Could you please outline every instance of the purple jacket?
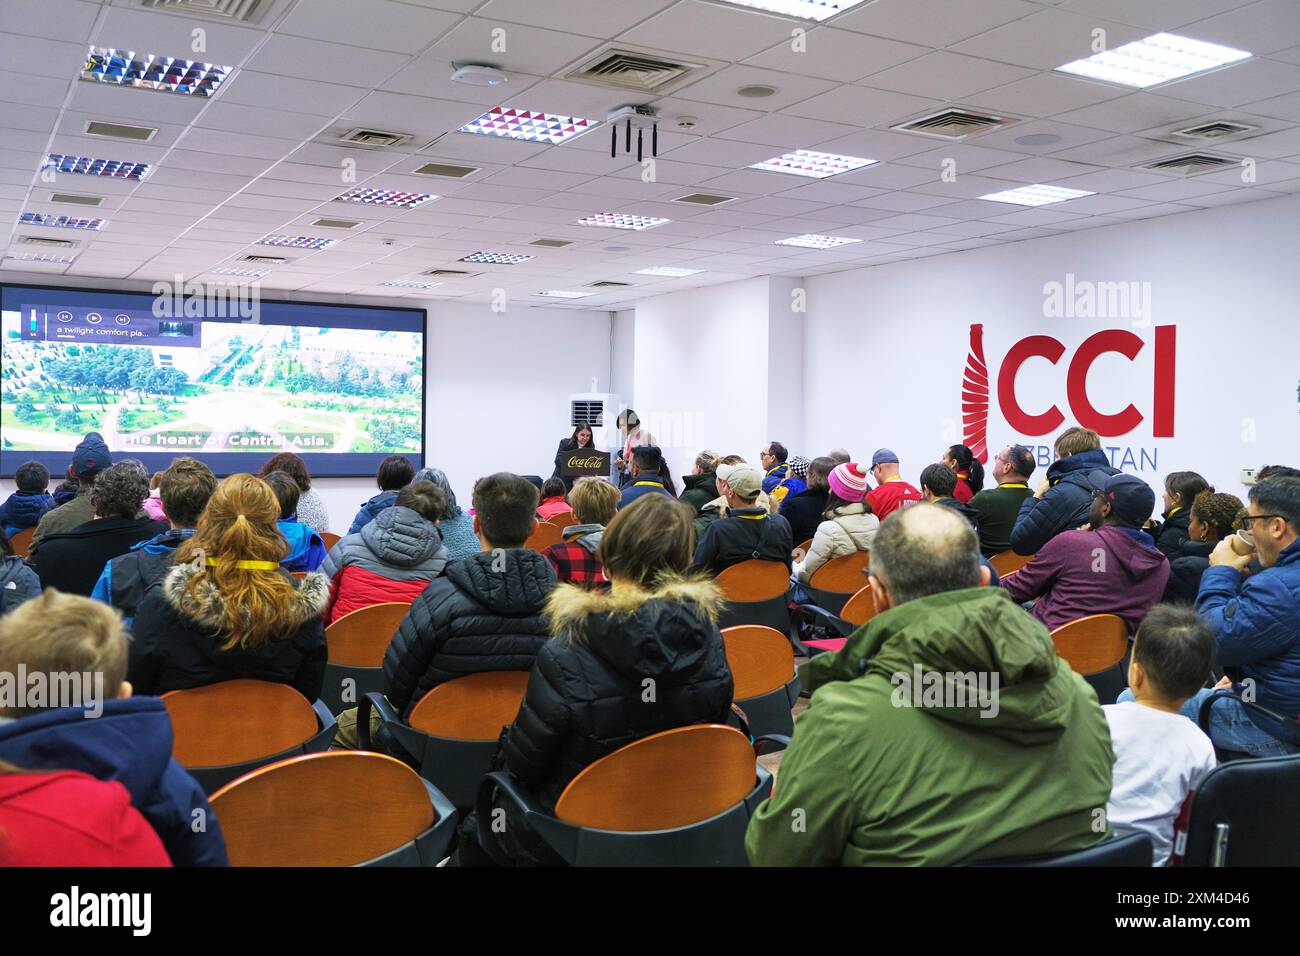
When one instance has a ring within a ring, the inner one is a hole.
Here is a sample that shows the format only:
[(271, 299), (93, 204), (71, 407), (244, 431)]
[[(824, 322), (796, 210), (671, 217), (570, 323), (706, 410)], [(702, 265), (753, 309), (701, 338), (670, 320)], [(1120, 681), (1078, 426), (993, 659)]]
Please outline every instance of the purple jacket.
[(1109, 526), (1093, 531), (1066, 531), (1049, 540), (1026, 567), (1002, 579), (1002, 585), (1015, 600), (1022, 602), (1040, 597), (1030, 613), (1051, 629), (1086, 615), (1112, 613), (1123, 618), (1132, 634), (1148, 611), (1161, 599), (1171, 569), (1167, 557), (1156, 548), (1148, 534), (1130, 529)]

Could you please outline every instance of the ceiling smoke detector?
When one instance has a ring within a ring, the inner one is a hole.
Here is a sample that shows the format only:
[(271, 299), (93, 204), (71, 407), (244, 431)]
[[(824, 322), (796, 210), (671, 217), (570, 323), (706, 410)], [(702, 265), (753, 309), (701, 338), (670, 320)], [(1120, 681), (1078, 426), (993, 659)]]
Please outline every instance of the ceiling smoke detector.
[(509, 78), (508, 74), (495, 67), (484, 64), (465, 64), (453, 63), (454, 71), (451, 77), (452, 81), (472, 86), (492, 88), (500, 86), (508, 82)]

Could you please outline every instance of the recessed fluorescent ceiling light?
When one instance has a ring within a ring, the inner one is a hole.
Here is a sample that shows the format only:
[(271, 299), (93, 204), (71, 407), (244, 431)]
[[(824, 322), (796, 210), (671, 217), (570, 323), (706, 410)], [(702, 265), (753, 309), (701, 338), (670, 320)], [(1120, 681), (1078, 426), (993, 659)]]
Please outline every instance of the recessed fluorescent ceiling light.
[(821, 179), (858, 169), (875, 164), (877, 160), (824, 153), (801, 149), (753, 165), (749, 168)]
[(594, 294), (574, 291), (558, 290), (554, 290), (536, 293), (537, 296), (567, 299), (576, 299), (590, 296)]
[(1144, 88), (1204, 72), (1249, 58), (1252, 53), (1167, 33), (1160, 33), (1057, 67), (1056, 71), (1129, 86)]
[(720, 0), (729, 5), (740, 6), (819, 22), (830, 18), (865, 1), (863, 0)]
[(383, 286), (413, 289), (420, 289), (425, 290), (440, 287), (443, 283), (406, 280), (397, 280), (380, 283)]
[(517, 264), (531, 260), (535, 256), (520, 254), (514, 254), (487, 252), (480, 251), (470, 254), (459, 261), (466, 262), (496, 264)]
[(1035, 184), (977, 197), (981, 199), (1026, 206), (1040, 206), (1095, 194), (1092, 192), (1039, 184)]
[(863, 241), (859, 239), (827, 236), (812, 234), (807, 234), (778, 241), (774, 244), (818, 249), (827, 249)]
[(50, 153), (42, 167), (42, 171), (52, 169), (56, 172), (101, 176), (121, 179), (140, 180), (146, 176), (151, 168), (149, 164), (118, 161)]
[(20, 223), (29, 225), (92, 230), (100, 230), (107, 220), (100, 218), (81, 218), (59, 215), (25, 212), (20, 215)]
[(359, 187), (337, 197), (337, 201), (349, 201), (375, 205), (391, 206), (410, 209), (439, 197), (433, 194), (416, 193), (366, 187)]
[(661, 266), (659, 267), (653, 267), (637, 270), (636, 274), (655, 276), (678, 278), (692, 276), (696, 274), (700, 274), (703, 270), (675, 267)]
[(264, 244), (274, 246), (313, 249), (325, 249), (337, 241), (331, 238), (282, 235), (270, 235), (259, 241), (259, 244)]
[(633, 230), (638, 231), (668, 223), (669, 219), (617, 213), (598, 213), (580, 220), (576, 224), (583, 225)]
[(81, 79), (154, 90), (166, 91), (203, 97), (212, 96), (229, 75), (233, 68), (154, 54), (91, 46), (81, 74)]
[(458, 132), (497, 136), (527, 141), (559, 144), (584, 133), (596, 125), (594, 121), (575, 117), (561, 116), (532, 111), (496, 107), (460, 128)]
[(226, 267), (209, 270), (212, 274), (236, 277), (253, 278), (260, 278), (266, 276), (269, 272), (262, 270), (251, 270)]
[(75, 260), (76, 256), (58, 256), (38, 254), (15, 254), (5, 253), (4, 259), (46, 263), (69, 264)]

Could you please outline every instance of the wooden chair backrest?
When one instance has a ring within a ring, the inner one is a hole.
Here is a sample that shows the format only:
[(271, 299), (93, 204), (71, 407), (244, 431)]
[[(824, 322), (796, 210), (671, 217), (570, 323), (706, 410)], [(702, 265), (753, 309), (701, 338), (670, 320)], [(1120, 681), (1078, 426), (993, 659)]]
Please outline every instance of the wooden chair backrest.
[(1021, 555), (1011, 550), (1007, 550), (996, 554), (988, 559), (990, 563), (1000, 577), (1004, 577), (1018, 570), (1028, 564), (1034, 556), (1030, 555)]
[(437, 822), (430, 798), (416, 771), (388, 755), (358, 751), (334, 751), (293, 757), (258, 769), (220, 788), (211, 798), (211, 806), (219, 819), (231, 865), (275, 867), (306, 866), (339, 867), (364, 862), (403, 846)]
[(579, 523), (575, 514), (571, 511), (567, 511), (562, 513), (554, 515), (546, 521), (548, 524), (552, 524), (562, 532), (564, 528)]
[(677, 728), (644, 737), (588, 765), (565, 789), (556, 804), (555, 817), (578, 826), (619, 831), (642, 831), (672, 828), (705, 820), (740, 802), (755, 785), (756, 761), (750, 740), (737, 729), (710, 723)]
[(240, 763), (283, 752), (302, 743), (317, 733), (319, 722), (311, 704), (298, 691), (286, 684), (244, 679), (238, 679), (191, 689), (173, 691), (162, 695), (174, 732), (173, 757), (185, 767), (209, 767)]
[(35, 526), (17, 531), (10, 539), (11, 546), (15, 555), (19, 557), (26, 558), (28, 555), (35, 531)]
[(717, 575), (715, 582), (725, 599), (732, 602), (747, 603), (766, 600), (784, 595), (790, 587), (790, 572), (783, 562), (755, 559), (749, 559), (727, 568)]
[(841, 619), (858, 628), (869, 621), (875, 616), (876, 612), (871, 584), (869, 582), (865, 587), (854, 593), (852, 597), (846, 602), (839, 615)]
[(1128, 627), (1121, 617), (1111, 614), (1098, 614), (1080, 618), (1055, 628), (1051, 633), (1057, 655), (1066, 660), (1076, 673), (1085, 676), (1102, 672), (1119, 663), (1128, 650)]
[(497, 740), (503, 727), (513, 723), (524, 697), (529, 677), (528, 671), (494, 671), (467, 675), (441, 684), (429, 691), (414, 707), (408, 721), (411, 727), (435, 737), (465, 740)]
[(742, 700), (757, 697), (783, 687), (791, 680), (795, 673), (793, 648), (788, 638), (773, 628), (760, 625), (739, 625), (722, 629), (721, 633), (724, 641), (726, 656), (734, 681), (733, 699)]
[(811, 547), (813, 541), (814, 540), (810, 538), (797, 545), (797, 549), (802, 551), (806, 554)]
[(302, 571), (293, 571), (291, 573), (294, 578), (299, 581), (303, 580), (306, 576), (308, 572)]
[(562, 530), (555, 525), (545, 521), (539, 521), (525, 543), (525, 547), (539, 552), (544, 551), (547, 547), (562, 542)]
[(333, 621), (325, 630), (329, 663), (357, 667), (380, 667), (391, 639), (409, 610), (409, 603), (392, 602), (368, 606), (349, 613)]
[(834, 558), (822, 565), (809, 580), (809, 587), (828, 592), (854, 594), (862, 588), (866, 579), (865, 571), (870, 562), (870, 551), (858, 551), (852, 554)]
[(324, 547), (327, 553), (341, 540), (341, 536), (332, 532), (325, 531), (320, 533)]

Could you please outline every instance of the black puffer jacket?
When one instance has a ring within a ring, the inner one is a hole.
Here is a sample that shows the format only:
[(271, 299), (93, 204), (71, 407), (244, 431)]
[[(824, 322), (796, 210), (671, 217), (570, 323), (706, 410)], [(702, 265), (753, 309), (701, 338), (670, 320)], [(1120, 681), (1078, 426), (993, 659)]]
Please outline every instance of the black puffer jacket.
[(1166, 603), (1195, 604), (1198, 595), (1201, 578), (1209, 566), (1209, 556), (1215, 548), (1213, 544), (1188, 539), (1183, 545), (1181, 555), (1170, 562), (1170, 573), (1162, 599)]
[(807, 489), (801, 492), (787, 496), (780, 505), (779, 513), (791, 526), (792, 538), (796, 546), (804, 541), (812, 539), (815, 535), (818, 527), (823, 520), (829, 494), (828, 488), (821, 487)]
[[(495, 552), (481, 552), (448, 564), (442, 576), (432, 581), (413, 603), (386, 651), (383, 667), (385, 695), (404, 717), (427, 692), (439, 684), (468, 674), (487, 671), (529, 670), (549, 633), (541, 612), (557, 580), (550, 562), (539, 553), (525, 549), (508, 549)], [(493, 567), (499, 556), (503, 564)]]
[(1099, 448), (1058, 459), (1048, 468), (1047, 477), (1052, 485), (1041, 500), (1030, 495), (1023, 502), (1010, 538), (1011, 548), (1019, 555), (1035, 555), (1046, 543), (1062, 531), (1073, 530), (1088, 521), (1092, 497), (1087, 475), (1094, 470), (1100, 470), (1109, 475), (1119, 474), (1119, 470), (1112, 467), (1105, 452)]
[[(1199, 548), (1195, 547), (1198, 543), (1190, 537), (1189, 526), (1192, 511), (1188, 508), (1181, 508), (1172, 516), (1167, 518), (1153, 533), (1156, 547), (1172, 562), (1188, 554), (1199, 554)], [(1188, 545), (1194, 546), (1189, 550)]]
[(552, 808), (564, 788), (585, 766), (642, 736), (679, 726), (728, 720), (734, 685), (716, 620), (721, 600), (712, 582), (674, 579), (649, 592), (618, 584), (610, 593), (587, 591), (571, 585), (555, 589), (546, 609), (555, 637), (542, 648), (529, 681), (526, 697), (506, 740), (503, 757), (507, 770), (536, 792), (546, 808)]

